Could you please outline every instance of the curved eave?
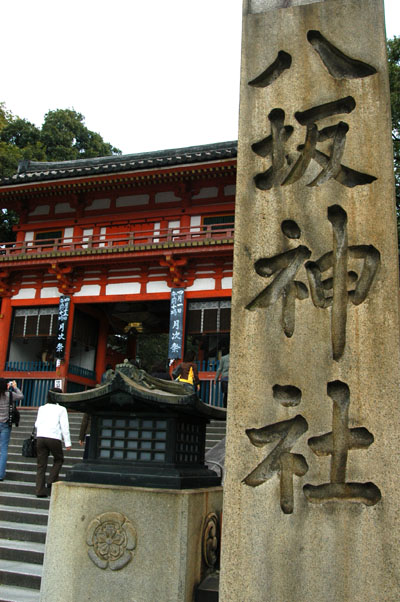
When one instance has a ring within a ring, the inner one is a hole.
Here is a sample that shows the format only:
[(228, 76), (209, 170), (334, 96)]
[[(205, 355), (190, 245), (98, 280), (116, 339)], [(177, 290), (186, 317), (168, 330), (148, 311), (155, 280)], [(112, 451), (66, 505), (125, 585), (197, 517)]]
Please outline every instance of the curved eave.
[(150, 411), (170, 409), (172, 413), (177, 411), (211, 419), (226, 420), (226, 410), (212, 407), (202, 402), (195, 393), (189, 393), (184, 385), (159, 379), (146, 375), (147, 380), (154, 386), (153, 390), (131, 379), (123, 373), (117, 371), (111, 381), (95, 388), (83, 392), (73, 393), (63, 393), (49, 392), (50, 399), (71, 410), (93, 414), (100, 406), (102, 410), (106, 407), (110, 407), (110, 403), (104, 404), (107, 399), (119, 392), (132, 397), (130, 401), (124, 400), (119, 404), (114, 404), (111, 400), (111, 409), (136, 412), (138, 403), (142, 409), (144, 405)]
[(236, 175), (236, 159), (218, 161), (210, 163), (186, 165), (172, 168), (164, 168), (124, 172), (107, 175), (106, 174), (75, 177), (59, 177), (50, 181), (22, 182), (0, 186), (0, 197), (2, 201), (2, 206), (6, 207), (7, 200), (12, 201), (30, 196), (41, 197), (52, 195), (64, 195), (68, 193), (78, 193), (90, 190), (110, 190), (128, 188), (139, 188), (153, 184), (176, 183), (193, 180), (199, 180), (210, 176), (219, 177)]

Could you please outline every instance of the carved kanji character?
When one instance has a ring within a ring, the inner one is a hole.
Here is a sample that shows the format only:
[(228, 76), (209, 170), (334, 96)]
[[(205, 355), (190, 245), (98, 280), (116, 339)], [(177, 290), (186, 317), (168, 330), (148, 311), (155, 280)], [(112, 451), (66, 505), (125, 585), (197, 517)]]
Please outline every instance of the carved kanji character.
[[(366, 298), (373, 282), (380, 263), (380, 252), (371, 245), (362, 245), (348, 246), (347, 231), (347, 214), (340, 206), (335, 205), (328, 208), (328, 220), (332, 223), (333, 239), (333, 251), (327, 253), (315, 262), (307, 262), (306, 267), (309, 282), (312, 301), (316, 307), (325, 308), (332, 305), (331, 316), (331, 330), (333, 358), (338, 361), (344, 352), (346, 340), (347, 309), (348, 299), (355, 305), (361, 304)], [(348, 264), (349, 258), (362, 259), (364, 263), (360, 277), (353, 271), (348, 272)], [(322, 273), (330, 268), (334, 269), (332, 277), (323, 281), (321, 277)], [(348, 282), (356, 282), (355, 289), (348, 292)]]
[[(330, 75), (336, 79), (355, 79), (367, 77), (376, 74), (377, 70), (373, 66), (348, 56), (326, 39), (319, 31), (313, 30), (309, 30), (306, 37), (320, 57)], [(287, 52), (280, 50), (274, 62), (270, 65), (259, 75), (249, 81), (249, 85), (258, 88), (264, 88), (270, 85), (283, 74), (285, 70), (290, 68), (292, 63), (292, 56)]]
[[(305, 260), (311, 256), (311, 252), (306, 246), (300, 245), (294, 249), (279, 254), (270, 258), (262, 258), (256, 261), (254, 265), (255, 271), (261, 276), (267, 278), (277, 273), (275, 279), (254, 298), (245, 308), (251, 311), (260, 308), (266, 308), (274, 304), (282, 297), (282, 326), (286, 336), (290, 338), (293, 334), (295, 326), (295, 304), (296, 300), (305, 300), (308, 296), (308, 291), (306, 286), (302, 282), (294, 280), (298, 271), (303, 264)], [(293, 228), (299, 230), (292, 234), (286, 229), (285, 233), (288, 238), (298, 238), (300, 234), (300, 230), (295, 222), (291, 222)]]
[(322, 503), (330, 501), (351, 502), (361, 502), (367, 505), (375, 505), (381, 498), (381, 493), (378, 487), (371, 482), (363, 483), (346, 482), (346, 469), (349, 450), (364, 449), (368, 448), (374, 441), (373, 435), (364, 427), (348, 428), (349, 418), (350, 394), (348, 385), (338, 380), (327, 384), (327, 394), (333, 401), (332, 431), (323, 435), (310, 438), (308, 443), (314, 453), (319, 456), (331, 455), (331, 462), (330, 483), (319, 485), (306, 484), (303, 488), (306, 499), (312, 503)]
[[(254, 179), (257, 189), (268, 190), (275, 186), (282, 186), (292, 184), (298, 180), (304, 175), (312, 159), (322, 166), (322, 170), (307, 186), (319, 186), (333, 178), (346, 187), (352, 187), (371, 183), (376, 177), (353, 170), (341, 164), (341, 160), (344, 152), (346, 137), (349, 127), (345, 122), (341, 121), (335, 125), (319, 130), (316, 122), (338, 114), (349, 113), (353, 111), (356, 105), (353, 97), (349, 96), (344, 98), (313, 107), (305, 111), (295, 113), (295, 118), (299, 123), (307, 128), (305, 143), (297, 148), (300, 153), (293, 167), (291, 156), (285, 152), (285, 144), (294, 132), (293, 126), (284, 126), (285, 112), (279, 108), (273, 109), (268, 115), (271, 125), (271, 135), (253, 144), (252, 149), (255, 153), (263, 157), (272, 156), (272, 166), (264, 172), (257, 174)], [(317, 149), (317, 144), (333, 139), (329, 156)]]
[(308, 423), (301, 415), (297, 415), (295, 418), (276, 423), (260, 428), (247, 429), (246, 433), (253, 445), (259, 447), (264, 446), (271, 442), (278, 440), (278, 444), (271, 452), (243, 481), (247, 485), (254, 487), (258, 486), (270, 479), (275, 474), (280, 474), (280, 502), (283, 512), (288, 514), (293, 512), (293, 476), (303, 476), (308, 470), (307, 462), (302, 455), (289, 453), (291, 449), (297, 440), (307, 431)]

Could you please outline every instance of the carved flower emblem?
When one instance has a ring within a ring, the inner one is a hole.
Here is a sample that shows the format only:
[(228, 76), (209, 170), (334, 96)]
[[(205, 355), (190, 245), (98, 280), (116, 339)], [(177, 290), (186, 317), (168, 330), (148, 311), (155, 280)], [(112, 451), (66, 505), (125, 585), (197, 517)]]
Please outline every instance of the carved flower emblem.
[(87, 532), (86, 542), (88, 546), (88, 555), (97, 567), (104, 569), (109, 568), (112, 570), (118, 570), (122, 568), (131, 560), (133, 555), (131, 551), (136, 548), (137, 537), (135, 529), (132, 524), (123, 514), (114, 512), (109, 512), (100, 515), (91, 521), (88, 527)]
[(203, 532), (203, 541), (202, 545), (203, 549), (203, 558), (206, 565), (211, 568), (214, 568), (217, 562), (219, 550), (219, 521), (218, 517), (215, 513), (211, 513), (205, 518)]

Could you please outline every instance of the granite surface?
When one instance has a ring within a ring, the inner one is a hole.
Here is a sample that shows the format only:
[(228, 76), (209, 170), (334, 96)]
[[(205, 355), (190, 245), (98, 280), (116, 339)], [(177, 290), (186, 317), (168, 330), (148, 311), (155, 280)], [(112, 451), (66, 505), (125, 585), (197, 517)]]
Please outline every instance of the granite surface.
[[(205, 569), (202, 557), (202, 536), (205, 519), (210, 512), (220, 513), (222, 501), (222, 488), (213, 488), (181, 491), (69, 483), (59, 483), (53, 484), (41, 590), (41, 602), (75, 602), (79, 600), (98, 602), (122, 601), (137, 602), (193, 602), (194, 586), (199, 583)], [(117, 530), (112, 526), (118, 524)]]
[(398, 474), (399, 442), (399, 367), (398, 260), (390, 112), (383, 6), (382, 0), (328, 0), (295, 6), (286, 3), (254, 2), (261, 10), (244, 12), (231, 343), (231, 372), (229, 389), (220, 602), (309, 602), (314, 599), (329, 602), (397, 601), (399, 597), (400, 492)]

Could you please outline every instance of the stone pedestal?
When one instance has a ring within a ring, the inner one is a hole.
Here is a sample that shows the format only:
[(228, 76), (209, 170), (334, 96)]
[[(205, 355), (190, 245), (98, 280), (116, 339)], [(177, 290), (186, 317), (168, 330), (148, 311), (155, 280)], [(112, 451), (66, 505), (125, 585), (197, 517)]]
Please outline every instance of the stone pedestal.
[(205, 568), (202, 557), (203, 535), (208, 516), (213, 513), (220, 514), (223, 490), (219, 487), (193, 490), (172, 490), (72, 483), (58, 483), (53, 485), (41, 591), (41, 602), (75, 602), (79, 600), (102, 602), (119, 601), (140, 602), (192, 602), (195, 587), (200, 581)]
[(220, 602), (364, 602), (368, 600), (398, 601), (399, 595), (400, 490), (398, 474), (399, 444), (399, 357), (398, 262), (390, 110), (382, 0), (245, 0), (244, 5), (243, 45), (231, 340), (231, 368), (229, 388)]

